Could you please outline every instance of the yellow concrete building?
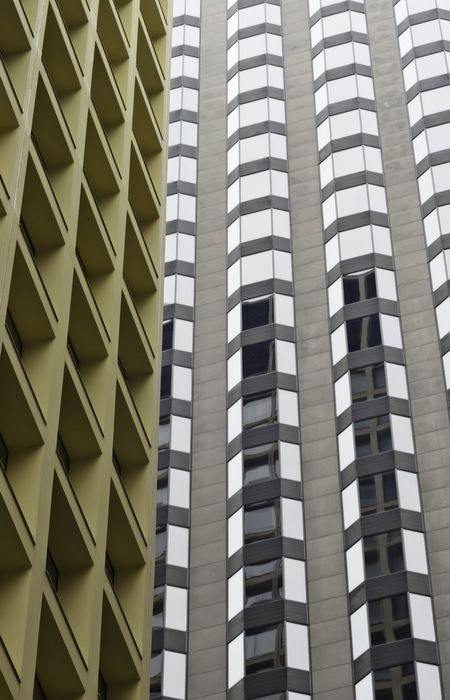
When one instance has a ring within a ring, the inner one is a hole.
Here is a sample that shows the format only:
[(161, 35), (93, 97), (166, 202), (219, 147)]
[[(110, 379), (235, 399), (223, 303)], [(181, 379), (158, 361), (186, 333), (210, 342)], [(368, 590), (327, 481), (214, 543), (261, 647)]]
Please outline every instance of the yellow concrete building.
[(160, 335), (162, 324), (163, 238), (169, 50), (170, 0), (0, 0), (0, 681), (0, 700), (76, 699), (145, 700), (149, 697), (155, 477), (159, 404)]

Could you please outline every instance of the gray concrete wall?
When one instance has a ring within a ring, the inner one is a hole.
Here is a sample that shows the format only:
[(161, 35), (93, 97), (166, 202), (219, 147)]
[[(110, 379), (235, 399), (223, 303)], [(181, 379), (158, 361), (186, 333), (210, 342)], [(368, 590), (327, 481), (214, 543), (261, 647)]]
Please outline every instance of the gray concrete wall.
[(433, 308), (423, 229), (398, 46), (392, 0), (367, 0), (367, 17), (374, 73), (374, 79), (385, 172), (388, 203), (391, 219), (391, 228), (410, 394), (427, 539), (445, 698), (450, 698), (450, 540), (450, 430), (439, 344)]
[(310, 625), (311, 659), (314, 700), (349, 700), (353, 697), (351, 655), (349, 633), (340, 493), (327, 304), (324, 250), (320, 201), (320, 194), (309, 31), (308, 3), (304, 0), (284, 0), (283, 6), (286, 96), (295, 288), (296, 298), (297, 349), (299, 369), (301, 437), (302, 441), (304, 495)]
[(197, 258), (193, 425), (191, 558), (190, 585), (188, 699), (224, 700), (226, 696), (226, 221), (226, 83), (226, 3), (222, 0), (208, 0), (202, 3), (200, 110), (198, 186)]

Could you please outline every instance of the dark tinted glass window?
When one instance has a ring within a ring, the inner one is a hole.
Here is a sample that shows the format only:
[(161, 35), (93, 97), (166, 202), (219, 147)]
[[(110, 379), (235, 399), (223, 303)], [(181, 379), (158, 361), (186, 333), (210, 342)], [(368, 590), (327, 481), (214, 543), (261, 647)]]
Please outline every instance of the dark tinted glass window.
[(162, 506), (167, 505), (168, 501), (168, 470), (166, 469), (158, 472), (157, 479), (157, 505)]
[(165, 525), (164, 526), (158, 527), (156, 531), (155, 546), (155, 564), (158, 565), (164, 563), (165, 561), (167, 545), (167, 529)]
[(244, 571), (245, 575), (245, 606), (249, 607), (255, 604), (269, 601), (281, 599), (283, 595), (282, 562), (281, 558), (259, 564), (246, 566)]
[(348, 347), (349, 352), (357, 351), (371, 347), (377, 346), (381, 344), (381, 334), (378, 314), (359, 318), (346, 321), (346, 327)]
[(173, 365), (169, 365), (161, 367), (161, 381), (160, 394), (161, 398), (165, 398), (171, 395), (171, 390), (172, 366)]
[(386, 451), (391, 450), (392, 445), (389, 415), (383, 415), (354, 423), (356, 457), (361, 457)]
[(284, 666), (285, 662), (285, 655), (283, 633), (283, 623), (275, 627), (271, 627), (246, 634), (245, 644), (246, 664), (246, 675), (252, 674), (262, 670), (276, 668)]
[(274, 322), (273, 313), (273, 296), (262, 298), (242, 302), (242, 329), (244, 330), (270, 324)]
[(243, 402), (243, 428), (251, 428), (276, 422), (277, 418), (277, 412), (276, 391), (275, 390), (263, 394), (253, 395), (248, 397), (244, 397)]
[(246, 544), (264, 539), (276, 537), (281, 535), (281, 526), (279, 501), (260, 503), (256, 505), (248, 506), (244, 507), (244, 541)]
[(161, 650), (159, 652), (152, 654), (151, 658), (150, 687), (150, 698), (153, 698), (161, 694), (161, 680), (162, 662), (163, 654)]
[(407, 594), (393, 596), (371, 601), (368, 603), (371, 643), (373, 646), (387, 643), (411, 637), (411, 630)]
[(153, 616), (152, 623), (153, 629), (158, 629), (163, 627), (164, 600), (164, 593), (165, 585), (156, 587), (154, 590), (153, 605)]
[(243, 376), (244, 378), (276, 370), (275, 361), (275, 342), (271, 340), (242, 347)]
[(363, 537), (366, 578), (370, 578), (397, 572), (404, 570), (404, 561), (402, 541), (400, 529), (390, 532), (372, 536)]
[(173, 319), (170, 320), (163, 323), (163, 329), (162, 350), (168, 350), (173, 348), (173, 334), (174, 324)]
[(403, 665), (374, 671), (375, 700), (418, 700), (414, 670), (414, 663), (409, 663)]
[(251, 448), (246, 448), (243, 452), (244, 486), (248, 484), (266, 479), (272, 479), (279, 476), (279, 462), (278, 443), (273, 443)]
[(352, 401), (355, 403), (380, 397), (386, 395), (386, 384), (384, 362), (376, 365), (353, 370), (350, 373), (352, 394)]
[(343, 277), (344, 297), (345, 304), (349, 304), (376, 297), (377, 295), (374, 269), (364, 273), (360, 273), (353, 275), (347, 275)]
[(159, 442), (158, 447), (160, 450), (169, 448), (170, 438), (170, 418), (171, 417), (167, 416), (160, 419), (159, 430)]
[(359, 489), (361, 512), (364, 515), (380, 512), (398, 507), (398, 501), (395, 474), (393, 470), (385, 473), (359, 479)]

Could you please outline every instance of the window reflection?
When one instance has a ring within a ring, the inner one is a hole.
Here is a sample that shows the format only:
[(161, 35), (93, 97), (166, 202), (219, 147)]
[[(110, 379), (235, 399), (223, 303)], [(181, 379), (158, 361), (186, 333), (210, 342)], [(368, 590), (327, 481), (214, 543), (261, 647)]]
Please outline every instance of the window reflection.
[(155, 545), (155, 565), (159, 565), (165, 563), (167, 547), (167, 525), (158, 527), (156, 530)]
[(159, 450), (168, 449), (170, 441), (170, 416), (160, 418), (159, 429), (159, 435), (158, 448)]
[(346, 275), (343, 277), (344, 299), (344, 304), (349, 304), (365, 300), (376, 297), (377, 295), (375, 276), (374, 270), (364, 272)]
[(275, 357), (275, 342), (271, 340), (242, 347), (243, 378), (276, 370)]
[(158, 651), (160, 652), (152, 653), (151, 660), (150, 685), (150, 698), (155, 698), (161, 695), (161, 681), (162, 663), (163, 651)]
[(390, 532), (372, 536), (363, 537), (366, 577), (370, 578), (397, 572), (405, 569), (402, 540), (400, 530), (395, 530)]
[(276, 537), (281, 535), (281, 527), (280, 508), (279, 501), (258, 503), (254, 505), (244, 507), (244, 542), (245, 544), (270, 538)]
[(386, 385), (386, 381), (384, 363), (380, 363), (372, 366), (351, 370), (350, 374), (352, 395), (352, 399), (353, 403), (369, 400), (387, 395)]
[(283, 623), (276, 626), (271, 627), (246, 634), (245, 644), (246, 664), (246, 674), (249, 675), (263, 670), (277, 668), (281, 667), (285, 665), (285, 653), (284, 644)]
[(157, 506), (163, 506), (167, 505), (168, 501), (168, 471), (167, 469), (159, 471), (157, 477)]
[(417, 691), (413, 663), (408, 663), (400, 666), (393, 667), (374, 671), (374, 680), (375, 700), (418, 700), (418, 696)]
[(274, 423), (277, 419), (277, 410), (276, 391), (274, 390), (263, 394), (253, 395), (248, 397), (244, 397), (243, 404), (243, 428), (251, 428)]
[(259, 481), (266, 479), (272, 479), (279, 476), (279, 461), (278, 442), (265, 445), (244, 449), (243, 454), (244, 486)]
[(275, 600), (282, 599), (283, 593), (282, 559), (265, 562), (260, 564), (246, 566), (244, 571), (245, 577), (245, 607), (250, 607), (255, 604)]
[(401, 594), (372, 601), (368, 603), (371, 644), (375, 646), (411, 637), (411, 630), (407, 594)]
[(355, 435), (355, 453), (357, 458), (392, 450), (392, 442), (389, 415), (383, 415), (361, 421), (355, 421), (354, 425)]
[(155, 587), (154, 591), (153, 604), (153, 614), (152, 625), (153, 629), (158, 629), (163, 627), (164, 599), (164, 594), (165, 586), (164, 585)]
[(242, 329), (244, 330), (270, 324), (274, 322), (273, 307), (273, 298), (272, 295), (270, 296), (242, 302)]
[(381, 334), (379, 318), (378, 314), (368, 316), (346, 321), (346, 327), (348, 347), (349, 352), (352, 352), (380, 345), (381, 343)]
[(168, 365), (161, 368), (161, 379), (160, 394), (160, 398), (165, 398), (171, 395), (171, 391), (172, 369), (172, 365)]
[(398, 499), (395, 475), (394, 471), (385, 472), (385, 473), (359, 479), (359, 491), (361, 511), (362, 515), (367, 515), (380, 512), (398, 507)]
[(173, 333), (174, 323), (173, 319), (163, 322), (163, 328), (162, 349), (167, 350), (172, 349), (173, 345)]

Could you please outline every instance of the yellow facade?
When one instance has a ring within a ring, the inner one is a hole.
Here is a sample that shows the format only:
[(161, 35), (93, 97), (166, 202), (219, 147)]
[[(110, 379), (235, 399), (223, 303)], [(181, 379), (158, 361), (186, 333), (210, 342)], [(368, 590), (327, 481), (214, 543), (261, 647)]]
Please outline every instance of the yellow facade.
[(155, 477), (156, 467), (163, 268), (163, 215), (167, 116), (170, 0), (0, 0), (0, 402), (0, 700), (63, 699), (147, 700), (149, 696)]

